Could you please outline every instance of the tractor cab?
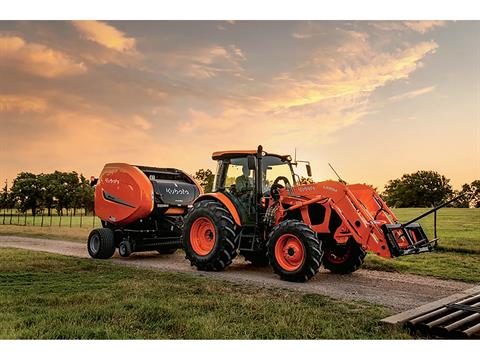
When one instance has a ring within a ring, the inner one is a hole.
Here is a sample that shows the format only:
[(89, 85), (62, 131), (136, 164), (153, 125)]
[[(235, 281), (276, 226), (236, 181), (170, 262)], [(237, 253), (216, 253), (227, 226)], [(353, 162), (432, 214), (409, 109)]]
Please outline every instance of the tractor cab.
[(290, 189), (297, 184), (297, 176), (293, 170), (291, 157), (287, 155), (270, 154), (260, 150), (226, 151), (215, 152), (212, 157), (217, 163), (217, 169), (213, 188), (213, 192), (221, 192), (228, 196), (238, 207), (243, 214), (244, 224), (253, 225), (257, 224), (258, 215), (264, 212), (271, 194), (272, 189), (276, 189), (285, 188)]

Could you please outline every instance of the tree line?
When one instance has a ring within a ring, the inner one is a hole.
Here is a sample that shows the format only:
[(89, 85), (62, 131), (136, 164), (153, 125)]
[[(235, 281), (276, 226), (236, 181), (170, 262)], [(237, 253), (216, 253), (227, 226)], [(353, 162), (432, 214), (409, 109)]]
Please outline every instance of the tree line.
[(54, 171), (56, 172), (45, 174), (35, 174), (28, 172), (23, 172), (17, 175), (9, 189), (6, 182), (0, 194), (0, 208), (6, 209), (10, 209), (14, 208), (23, 213), (30, 210), (34, 214), (38, 214), (45, 210), (50, 217), (52, 210), (56, 210), (57, 214), (63, 215), (64, 210), (73, 209), (74, 216), (78, 208), (88, 211), (93, 211), (94, 205), (94, 189), (89, 182), (84, 176), (73, 171), (69, 172)]
[[(65, 210), (73, 208), (73, 214), (78, 209), (85, 209), (88, 213), (94, 210), (94, 189), (83, 175), (73, 171), (69, 172), (56, 171), (48, 174), (35, 174), (28, 172), (21, 172), (15, 179), (9, 189), (6, 182), (0, 193), (0, 209), (16, 209), (23, 213), (27, 211), (37, 214), (46, 211), (49, 216), (54, 209), (61, 216)], [(453, 189), (448, 178), (434, 171), (418, 171), (414, 173), (404, 175), (400, 178), (388, 181), (383, 192), (380, 194), (390, 207), (431, 207), (447, 201), (461, 194), (466, 195), (449, 206), (456, 207), (471, 207), (480, 208), (480, 179), (465, 184), (458, 190)], [(206, 192), (211, 192), (214, 180), (214, 173), (209, 169), (199, 169), (194, 176)], [(313, 183), (312, 178), (300, 178), (300, 184)]]

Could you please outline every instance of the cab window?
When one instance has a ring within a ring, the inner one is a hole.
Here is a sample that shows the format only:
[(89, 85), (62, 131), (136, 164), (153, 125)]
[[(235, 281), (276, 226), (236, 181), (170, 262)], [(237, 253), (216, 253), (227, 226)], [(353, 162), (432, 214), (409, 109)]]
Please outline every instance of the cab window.
[[(294, 179), (290, 165), (288, 161), (285, 161), (278, 157), (266, 155), (263, 159), (262, 165), (263, 177), (263, 192), (269, 191), (271, 186), (278, 177), (285, 177), (292, 186), (296, 185)], [(279, 184), (285, 186), (284, 181), (279, 181)]]

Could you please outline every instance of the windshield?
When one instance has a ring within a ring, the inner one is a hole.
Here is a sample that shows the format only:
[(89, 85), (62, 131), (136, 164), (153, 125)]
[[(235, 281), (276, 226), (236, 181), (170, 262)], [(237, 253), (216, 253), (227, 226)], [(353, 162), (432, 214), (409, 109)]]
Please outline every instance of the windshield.
[[(287, 179), (291, 186), (295, 186), (295, 182), (289, 162), (278, 157), (274, 156), (268, 156), (268, 155), (263, 158), (262, 166), (263, 178), (263, 192), (269, 191), (271, 186), (275, 180), (279, 177), (284, 177)], [(285, 186), (284, 181), (280, 180), (278, 184)]]

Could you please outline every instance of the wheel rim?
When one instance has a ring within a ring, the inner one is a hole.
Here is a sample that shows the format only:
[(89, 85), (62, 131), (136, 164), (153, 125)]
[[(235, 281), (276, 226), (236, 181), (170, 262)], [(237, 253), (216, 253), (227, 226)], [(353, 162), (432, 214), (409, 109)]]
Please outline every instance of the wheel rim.
[(191, 227), (190, 236), (190, 241), (192, 248), (194, 252), (201, 256), (205, 256), (209, 254), (212, 250), (215, 244), (216, 240), (215, 227), (213, 223), (209, 218), (205, 217), (200, 217), (194, 221)]
[(304, 246), (302, 242), (297, 236), (290, 234), (283, 234), (277, 241), (275, 245), (275, 257), (278, 263), (284, 270), (289, 271), (294, 271), (300, 268), (304, 262), (305, 256), (305, 250)]
[(100, 244), (100, 240), (98, 234), (97, 236), (96, 234), (91, 237), (89, 244), (91, 252), (95, 254), (96, 253), (98, 252)]

